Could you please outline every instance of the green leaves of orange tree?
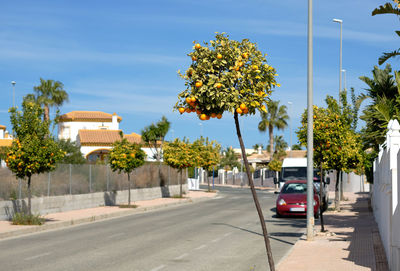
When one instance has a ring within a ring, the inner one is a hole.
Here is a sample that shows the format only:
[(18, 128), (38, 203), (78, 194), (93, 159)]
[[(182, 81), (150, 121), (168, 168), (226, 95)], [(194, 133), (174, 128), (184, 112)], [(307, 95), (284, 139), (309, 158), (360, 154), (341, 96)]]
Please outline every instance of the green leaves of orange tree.
[(217, 33), (215, 39), (204, 43), (203, 46), (196, 42), (192, 52), (187, 55), (193, 60), (190, 66), (184, 73), (179, 72), (179, 74), (185, 81), (186, 89), (178, 95), (179, 99), (175, 106), (182, 114), (185, 109), (188, 112), (197, 112), (199, 116), (203, 114), (214, 117), (226, 111), (234, 112), (243, 104), (242, 109), (237, 113), (242, 114), (255, 114), (256, 110), (265, 112), (265, 104), (273, 88), (277, 86), (275, 69), (267, 64), (266, 58), (258, 49), (256, 44), (250, 42), (246, 39), (240, 41), (230, 40), (228, 35)]
[(127, 142), (129, 141), (125, 138), (123, 138), (119, 141), (114, 142), (113, 147), (109, 155), (109, 162), (110, 166), (113, 171), (118, 171), (119, 173), (123, 172), (129, 174), (135, 169), (143, 165), (145, 160), (146, 154), (141, 148), (139, 144)]
[(174, 168), (181, 170), (190, 167), (195, 166), (195, 162), (197, 157), (196, 153), (189, 141), (185, 140), (182, 141), (177, 138), (172, 142), (168, 142), (164, 144), (163, 151), (163, 159), (166, 164)]
[[(348, 109), (340, 110), (336, 100), (328, 96), (327, 98), (328, 108), (321, 108), (314, 105), (313, 116), (313, 133), (314, 139), (313, 143), (314, 147), (314, 163), (319, 166), (322, 163), (324, 169), (335, 169), (335, 170), (348, 172), (357, 168), (361, 165), (362, 157), (361, 145), (359, 136), (351, 128), (351, 121), (347, 113)], [(303, 145), (306, 145), (307, 139), (307, 112), (305, 111), (302, 116), (302, 125), (297, 133), (300, 141)]]
[(15, 173), (17, 177), (22, 178), (29, 177), (33, 175), (54, 170), (58, 161), (64, 156), (64, 152), (58, 147), (58, 145), (51, 136), (49, 130), (50, 121), (43, 121), (43, 109), (35, 103), (29, 102), (24, 102), (22, 106), (23, 108), (22, 112), (18, 111), (14, 108), (10, 108), (11, 120), (16, 137), (8, 151), (6, 161), (7, 165), (13, 173)]
[(214, 166), (218, 165), (220, 162), (220, 156), (221, 146), (215, 141), (211, 141), (210, 142), (208, 138), (204, 139), (202, 136), (201, 138), (193, 142), (192, 146), (197, 154), (196, 165), (196, 166), (201, 167), (207, 171), (211, 171), (212, 170)]

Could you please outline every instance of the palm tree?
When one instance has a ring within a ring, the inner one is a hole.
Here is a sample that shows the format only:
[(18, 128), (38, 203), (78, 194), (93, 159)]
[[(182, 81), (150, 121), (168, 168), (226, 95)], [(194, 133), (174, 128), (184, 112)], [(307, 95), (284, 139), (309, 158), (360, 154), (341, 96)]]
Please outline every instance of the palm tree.
[(365, 76), (359, 78), (367, 84), (368, 88), (366, 89), (367, 93), (364, 98), (372, 101), (363, 111), (363, 115), (359, 117), (366, 122), (366, 126), (362, 131), (362, 137), (365, 149), (371, 147), (378, 152), (379, 146), (384, 142), (388, 123), (390, 119), (394, 118), (398, 119), (400, 110), (400, 78), (398, 72), (394, 72), (395, 76), (391, 74), (392, 70), (389, 64), (383, 70), (375, 66), (372, 72), (374, 78), (369, 78)]
[(268, 129), (269, 137), (269, 145), (271, 146), (270, 151), (272, 157), (274, 150), (274, 140), (273, 136), (274, 128), (276, 128), (279, 130), (283, 129), (288, 126), (287, 121), (289, 117), (287, 113), (287, 108), (285, 105), (279, 106), (279, 101), (273, 101), (271, 100), (268, 104), (267, 113), (262, 113), (261, 116), (262, 120), (259, 122), (258, 127), (259, 131), (264, 132)]
[(59, 81), (49, 80), (45, 80), (41, 78), (40, 79), (41, 84), (39, 86), (35, 86), (34, 89), (36, 96), (32, 94), (28, 94), (25, 99), (33, 100), (39, 104), (44, 107), (45, 112), (44, 116), (44, 120), (50, 120), (49, 113), (49, 108), (53, 106), (60, 107), (63, 103), (68, 101), (68, 96), (67, 92), (63, 89), (64, 85)]
[[(382, 6), (382, 5), (377, 8), (372, 12), (372, 16), (386, 14), (393, 14), (399, 16), (400, 16), (400, 6), (397, 2), (397, 7), (396, 5), (392, 5), (392, 3), (386, 3), (386, 4)], [(400, 55), (400, 48), (394, 51), (385, 53), (380, 57), (378, 61), (379, 65), (381, 65), (386, 61), (389, 59)], [(398, 36), (400, 36), (400, 31), (395, 31)]]

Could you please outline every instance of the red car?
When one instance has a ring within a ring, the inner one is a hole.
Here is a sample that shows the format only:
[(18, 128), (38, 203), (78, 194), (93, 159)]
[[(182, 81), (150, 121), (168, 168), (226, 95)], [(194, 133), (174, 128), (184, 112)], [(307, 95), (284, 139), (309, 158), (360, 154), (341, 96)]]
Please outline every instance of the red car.
[[(288, 180), (284, 185), (281, 190), (276, 202), (276, 216), (278, 217), (286, 215), (299, 215), (304, 216), (307, 212), (307, 180)], [(319, 217), (319, 197), (314, 186), (314, 199), (313, 203), (314, 209), (314, 217), (317, 218)]]

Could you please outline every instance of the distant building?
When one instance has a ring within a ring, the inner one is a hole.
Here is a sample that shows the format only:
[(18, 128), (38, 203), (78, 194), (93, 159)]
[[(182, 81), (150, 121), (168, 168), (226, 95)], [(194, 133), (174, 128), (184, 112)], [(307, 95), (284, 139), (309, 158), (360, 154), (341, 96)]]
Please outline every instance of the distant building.
[[(111, 149), (114, 142), (121, 139), (120, 134), (123, 131), (119, 129), (119, 124), (123, 119), (115, 113), (113, 114), (97, 111), (72, 111), (61, 116), (59, 122), (58, 138), (66, 140), (70, 139), (72, 142), (76, 142), (85, 158), (90, 162), (94, 162), (99, 159), (102, 160), (106, 157)], [(129, 142), (143, 144), (140, 134), (132, 133), (130, 134), (124, 134), (124, 136)], [(141, 147), (147, 153), (147, 160), (154, 161), (152, 151), (146, 147)]]
[[(12, 145), (12, 141), (13, 141), (12, 137), (8, 132), (6, 129), (6, 126), (2, 125), (0, 125), (0, 148), (3, 147), (9, 147)], [(5, 161), (4, 161), (0, 159), (0, 167), (6, 167)]]

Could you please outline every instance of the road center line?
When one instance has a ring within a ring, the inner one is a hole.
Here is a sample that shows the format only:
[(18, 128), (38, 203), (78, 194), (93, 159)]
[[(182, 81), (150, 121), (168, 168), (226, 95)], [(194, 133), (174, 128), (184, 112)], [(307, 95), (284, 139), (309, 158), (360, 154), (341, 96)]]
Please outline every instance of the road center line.
[(195, 248), (195, 250), (199, 250), (204, 248), (207, 247), (207, 246), (203, 244), (204, 245), (198, 246), (200, 247)]
[(151, 270), (152, 271), (158, 271), (164, 268), (165, 267), (167, 267), (165, 265), (161, 265)]
[(174, 259), (174, 260), (178, 260), (182, 259), (187, 256), (188, 256), (188, 253), (185, 253), (175, 258)]
[(45, 253), (29, 257), (24, 259), (24, 260), (29, 261), (27, 260), (32, 260), (38, 258), (52, 254), (49, 252), (47, 253)]

